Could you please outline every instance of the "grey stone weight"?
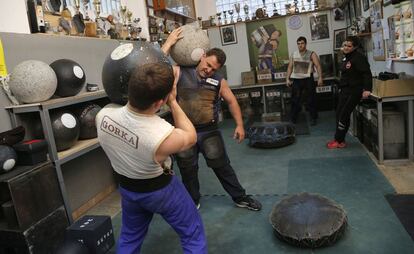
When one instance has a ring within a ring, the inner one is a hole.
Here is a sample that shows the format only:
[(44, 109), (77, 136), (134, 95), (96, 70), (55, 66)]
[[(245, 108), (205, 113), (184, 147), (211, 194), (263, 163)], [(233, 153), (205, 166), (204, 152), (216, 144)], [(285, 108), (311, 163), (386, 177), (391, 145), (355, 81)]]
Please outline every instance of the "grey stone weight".
[(57, 80), (56, 75), (52, 68), (47, 64), (43, 62), (35, 60), (28, 60), (19, 64), (15, 67), (11, 73), (10, 78), (9, 86), (11, 91), (18, 101), (22, 103), (32, 103), (39, 102), (47, 100), (52, 97), (56, 90), (57, 86)]
[(199, 26), (193, 23), (182, 26), (182, 32), (183, 38), (177, 41), (177, 42), (171, 49), (170, 55), (176, 63), (182, 66), (192, 66), (197, 65), (201, 57), (210, 47), (210, 42), (206, 32), (201, 29)]

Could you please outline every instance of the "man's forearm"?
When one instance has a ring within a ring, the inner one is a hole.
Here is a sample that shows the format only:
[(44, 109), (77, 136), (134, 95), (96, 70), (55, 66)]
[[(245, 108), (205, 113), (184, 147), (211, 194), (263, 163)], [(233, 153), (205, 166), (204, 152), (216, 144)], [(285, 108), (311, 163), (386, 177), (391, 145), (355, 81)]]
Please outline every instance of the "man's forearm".
[(230, 112), (231, 113), (233, 118), (235, 121), (237, 126), (243, 126), (243, 121), (240, 107), (237, 102), (236, 103), (232, 103), (228, 104)]

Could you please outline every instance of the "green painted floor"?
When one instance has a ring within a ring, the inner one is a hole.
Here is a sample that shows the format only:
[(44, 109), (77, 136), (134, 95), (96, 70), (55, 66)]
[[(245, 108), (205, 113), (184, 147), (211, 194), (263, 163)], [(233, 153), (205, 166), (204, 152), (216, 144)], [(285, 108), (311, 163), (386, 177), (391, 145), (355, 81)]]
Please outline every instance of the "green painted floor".
[[(334, 134), (334, 119), (333, 112), (321, 112), (318, 126), (310, 127), (310, 135), (297, 135), (297, 142), (290, 146), (278, 149), (254, 149), (247, 146), (247, 141), (240, 145), (231, 139), (233, 128), (232, 122), (227, 120), (221, 124), (229, 155), (240, 181), (247, 191), (262, 202), (264, 208), (258, 213), (235, 207), (230, 199), (225, 193), (212, 171), (206, 167), (204, 160), (200, 158), (200, 177), (202, 197), (200, 212), (204, 222), (208, 241), (209, 253), (237, 254), (242, 253), (255, 253), (259, 254), (274, 253), (361, 253), (366, 254), (395, 253), (402, 254), (414, 253), (414, 243), (399, 221), (384, 197), (386, 193), (395, 193), (394, 189), (376, 167), (358, 141), (352, 137), (347, 137), (348, 148), (339, 150), (327, 150), (324, 145)], [(274, 205), (289, 194), (298, 192), (319, 193), (343, 205), (348, 214), (349, 226), (344, 237), (333, 246), (315, 250), (301, 249), (287, 245), (274, 237), (268, 217)], [(142, 250), (144, 254), (182, 253), (177, 234), (157, 215), (151, 225)], [(117, 237), (120, 227), (120, 213), (112, 220)]]

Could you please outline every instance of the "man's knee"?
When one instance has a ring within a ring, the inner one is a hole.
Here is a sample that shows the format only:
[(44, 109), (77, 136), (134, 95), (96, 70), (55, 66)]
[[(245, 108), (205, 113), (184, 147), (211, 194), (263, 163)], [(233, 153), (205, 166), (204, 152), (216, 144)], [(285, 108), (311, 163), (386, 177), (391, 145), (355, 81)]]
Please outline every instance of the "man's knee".
[(196, 164), (196, 152), (195, 147), (193, 147), (189, 149), (182, 152), (177, 153), (176, 156), (177, 164), (180, 169), (185, 168), (194, 167)]
[(217, 168), (222, 167), (228, 164), (228, 159), (225, 151), (224, 144), (224, 143), (219, 133), (218, 135), (213, 135), (206, 138), (203, 142), (203, 148), (206, 161), (208, 166), (212, 168)]

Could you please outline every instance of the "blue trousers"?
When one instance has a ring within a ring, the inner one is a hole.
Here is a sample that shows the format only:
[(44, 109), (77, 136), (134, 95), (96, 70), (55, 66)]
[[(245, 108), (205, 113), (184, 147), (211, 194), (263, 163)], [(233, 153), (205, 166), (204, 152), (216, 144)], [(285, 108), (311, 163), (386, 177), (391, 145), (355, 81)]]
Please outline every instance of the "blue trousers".
[[(135, 254), (140, 253), (141, 247), (154, 213), (160, 214), (172, 227), (179, 235), (181, 242), (183, 253), (194, 254), (202, 254), (207, 253), (207, 246), (205, 233), (201, 218), (191, 198), (182, 183), (174, 176), (171, 181), (166, 187), (153, 192), (145, 193), (131, 192), (119, 186), (119, 190), (122, 198), (122, 224), (121, 231), (118, 243), (117, 253), (124, 254)], [(159, 243), (162, 244), (162, 238)]]

